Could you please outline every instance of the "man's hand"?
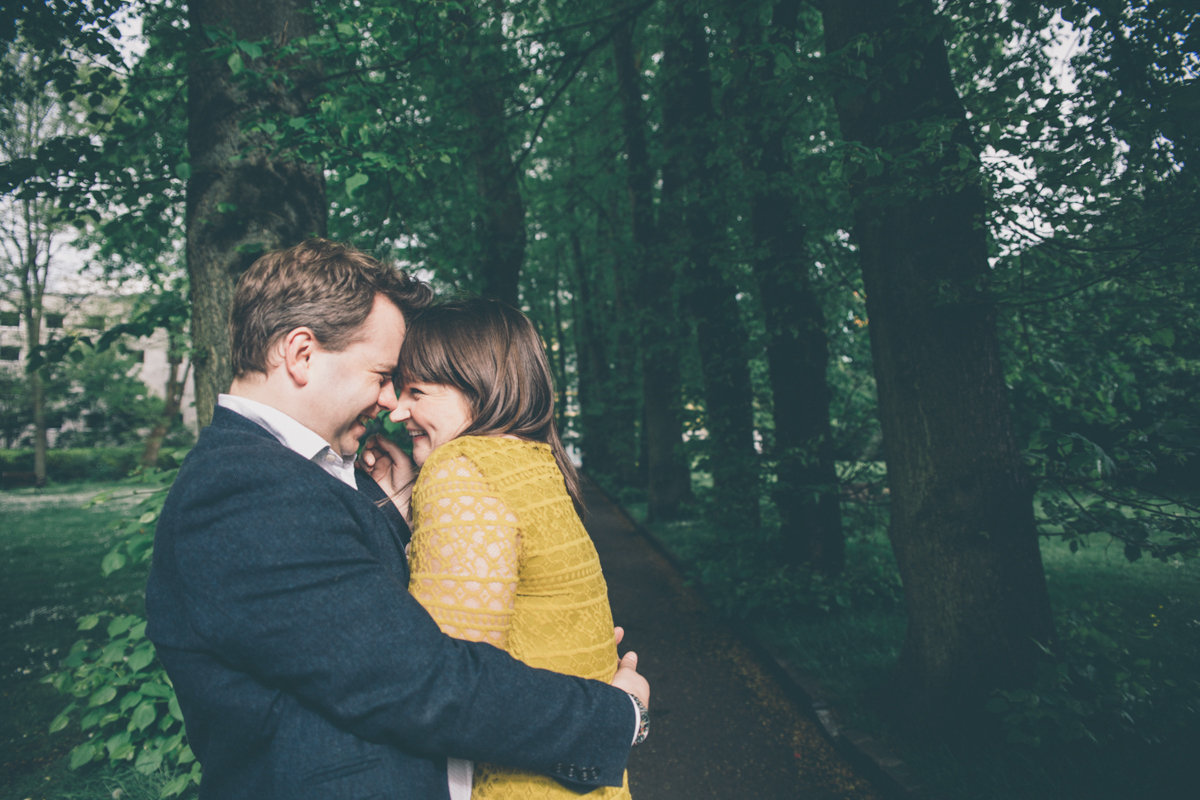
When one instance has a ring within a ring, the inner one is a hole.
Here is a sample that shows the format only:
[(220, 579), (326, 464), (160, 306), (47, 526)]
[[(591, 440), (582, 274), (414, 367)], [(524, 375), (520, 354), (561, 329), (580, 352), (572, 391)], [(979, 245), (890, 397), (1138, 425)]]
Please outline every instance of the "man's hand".
[[(648, 709), (650, 705), (650, 688), (647, 680), (637, 672), (638, 657), (636, 653), (631, 651), (620, 659), (618, 670), (611, 682), (613, 686), (636, 696)], [(615, 642), (619, 645), (623, 638), (624, 632), (621, 627), (614, 627)]]
[(358, 463), (389, 496), (405, 518), (409, 519), (409, 508), (412, 490), (416, 475), (416, 468), (409, 456), (397, 445), (384, 437), (377, 434), (368, 439)]

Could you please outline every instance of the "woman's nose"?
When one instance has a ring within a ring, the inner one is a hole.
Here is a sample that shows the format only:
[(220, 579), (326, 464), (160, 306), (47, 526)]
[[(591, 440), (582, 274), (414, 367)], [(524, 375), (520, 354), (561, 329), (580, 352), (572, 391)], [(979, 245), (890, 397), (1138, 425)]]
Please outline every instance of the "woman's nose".
[(395, 408), (390, 411), (389, 418), (393, 423), (399, 423), (409, 419), (411, 415), (407, 406), (402, 397)]

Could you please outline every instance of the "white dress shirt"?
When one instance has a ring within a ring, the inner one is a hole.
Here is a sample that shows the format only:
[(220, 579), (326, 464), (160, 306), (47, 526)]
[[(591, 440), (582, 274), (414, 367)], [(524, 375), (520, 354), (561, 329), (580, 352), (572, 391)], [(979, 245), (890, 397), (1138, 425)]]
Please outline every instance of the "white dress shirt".
[(266, 429), (287, 448), (314, 462), (331, 475), (352, 488), (357, 489), (354, 467), (356, 456), (344, 457), (335, 451), (324, 438), (283, 412), (271, 406), (239, 396), (219, 394), (217, 404), (246, 418)]

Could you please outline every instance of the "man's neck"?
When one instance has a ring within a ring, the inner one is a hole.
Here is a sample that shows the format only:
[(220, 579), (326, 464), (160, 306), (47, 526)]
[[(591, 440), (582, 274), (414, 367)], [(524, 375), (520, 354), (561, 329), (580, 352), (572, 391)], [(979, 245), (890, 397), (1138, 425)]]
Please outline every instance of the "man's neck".
[(227, 393), (233, 396), (251, 400), (271, 407), (285, 414), (301, 424), (311, 429), (302, 399), (293, 387), (281, 385), (286, 376), (266, 375), (259, 373), (252, 373), (234, 379)]

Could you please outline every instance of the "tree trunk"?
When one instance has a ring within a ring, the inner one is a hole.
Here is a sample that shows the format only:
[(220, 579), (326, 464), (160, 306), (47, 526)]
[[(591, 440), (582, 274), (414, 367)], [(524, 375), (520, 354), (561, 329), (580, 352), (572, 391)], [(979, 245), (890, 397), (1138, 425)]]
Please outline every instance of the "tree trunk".
[[(753, 411), (747, 334), (741, 319), (736, 287), (723, 272), (722, 242), (727, 223), (714, 166), (707, 163), (716, 143), (709, 132), (715, 121), (708, 63), (709, 51), (701, 16), (685, 1), (671, 4), (663, 57), (664, 89), (663, 133), (668, 154), (663, 173), (664, 219), (683, 220), (683, 228), (672, 238), (678, 245), (672, 256), (683, 260), (684, 299), (696, 326), (705, 390), (706, 451), (713, 480), (713, 510), (719, 520), (744, 528), (757, 528), (760, 521), (758, 459), (753, 440)], [(678, 209), (667, 215), (668, 206)]]
[(671, 261), (662, 257), (654, 216), (653, 199), (654, 171), (650, 162), (645, 133), (646, 124), (632, 40), (634, 19), (614, 30), (614, 54), (627, 155), (627, 181), (633, 239), (632, 272), (637, 278), (638, 311), (640, 335), (643, 414), (640, 449), (645, 452), (648, 516), (650, 520), (670, 520), (679, 517), (682, 506), (692, 499), (690, 471), (682, 447), (682, 395), (679, 356), (682, 335), (675, 299), (675, 271)]
[[(909, 624), (896, 676), (897, 698), (911, 720), (933, 723), (975, 714), (992, 689), (1032, 684), (1040, 651), (1036, 642), (1051, 643), (1054, 628), (1032, 511), (1031, 492), (1013, 432), (997, 337), (995, 308), (983, 290), (988, 271), (983, 195), (977, 169), (968, 166), (976, 149), (951, 77), (940, 21), (928, 0), (899, 5), (896, 0), (832, 0), (823, 7), (827, 51), (868, 52), (866, 80), (847, 76), (835, 99), (844, 138), (888, 153), (882, 173), (873, 176), (860, 167), (852, 175), (851, 191), (856, 200), (855, 235), (860, 249), (891, 496), (891, 539), (904, 584)], [(954, 131), (943, 147), (918, 151), (917, 127), (943, 123)], [(855, 43), (862, 34), (870, 39), (871, 50)]]
[(165, 405), (157, 423), (146, 439), (140, 463), (143, 467), (152, 468), (156, 466), (163, 441), (180, 410), (188, 376), (191, 366), (180, 377), (179, 370), (182, 363), (182, 354), (173, 336), (169, 337), (168, 352), (169, 371), (165, 394)]
[(477, 274), (482, 277), (483, 293), (519, 308), (519, 279), (526, 248), (525, 208), (520, 190), (519, 176), (507, 144), (503, 101), (493, 87), (494, 83), (483, 73), (471, 76), (476, 85), (472, 87), (467, 107), (475, 122), (474, 131), (476, 138), (471, 157), (476, 175), (476, 188), (480, 201), (480, 218), (479, 243), (481, 251)]
[[(25, 324), (28, 354), (32, 356), (41, 344), (40, 336), (43, 317), (44, 296), (49, 274), (51, 237), (47, 228), (44, 236), (39, 235), (43, 216), (48, 216), (48, 210), (41, 210), (34, 204), (40, 202), (26, 199), (21, 201), (24, 236), (20, 280), (21, 308)], [(33, 409), (35, 486), (39, 488), (46, 486), (48, 480), (46, 463), (48, 444), (46, 424), (45, 389), (41, 370), (29, 372), (28, 378)], [(39, 265), (38, 254), (45, 250), (45, 261)]]
[[(232, 377), (227, 323), (237, 279), (264, 252), (293, 245), (308, 237), (327, 234), (327, 209), (322, 168), (271, 150), (269, 140), (241, 132), (241, 120), (255, 113), (301, 116), (315, 91), (319, 70), (310, 62), (293, 68), (290, 87), (272, 83), (254, 91), (233, 75), (226, 61), (198, 51), (190, 62), (188, 92), (188, 143), (191, 173), (187, 186), (187, 257), (193, 313), (192, 326), (197, 410), (201, 426), (209, 423), (218, 394), (226, 390)], [(195, 37), (203, 43), (205, 27), (222, 28), (244, 41), (269, 41), (259, 65), (271, 58), (274, 48), (291, 38), (307, 35), (314, 31), (304, 0), (195, 0), (189, 3), (189, 23)]]
[(594, 280), (587, 269), (581, 240), (577, 229), (569, 232), (574, 272), (574, 326), (581, 428), (583, 433), (582, 450), (584, 467), (593, 474), (610, 476), (616, 473), (615, 460), (612, 453), (612, 437), (609, 423), (611, 418), (606, 403), (606, 389), (611, 385), (609, 365), (593, 292)]
[(39, 488), (45, 487), (48, 481), (47, 470), (47, 455), (48, 445), (46, 423), (45, 400), (45, 390), (40, 371), (35, 371), (29, 375), (33, 404), (34, 438), (34, 462), (35, 486)]
[[(773, 396), (775, 483), (773, 496), (780, 518), (780, 531), (784, 559), (791, 564), (807, 563), (827, 576), (841, 572), (845, 561), (845, 544), (829, 414), (832, 395), (827, 384), (828, 340), (823, 310), (810, 282), (808, 253), (792, 173), (785, 154), (786, 122), (778, 118), (777, 109), (787, 100), (771, 93), (783, 87), (774, 75), (774, 60), (769, 53), (751, 70), (738, 93), (745, 131), (744, 150), (753, 188), (751, 197), (752, 269), (756, 279), (768, 337), (767, 352), (769, 379)], [(773, 50), (794, 51), (800, 0), (783, 0), (775, 7), (768, 41)], [(748, 40), (760, 44), (763, 39), (756, 12), (740, 25)]]

